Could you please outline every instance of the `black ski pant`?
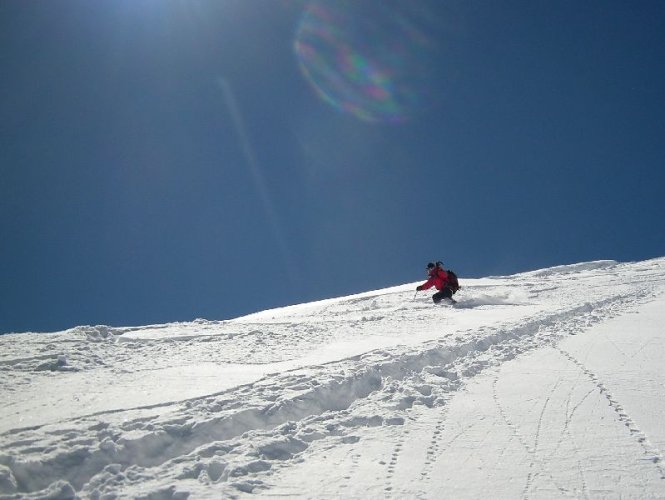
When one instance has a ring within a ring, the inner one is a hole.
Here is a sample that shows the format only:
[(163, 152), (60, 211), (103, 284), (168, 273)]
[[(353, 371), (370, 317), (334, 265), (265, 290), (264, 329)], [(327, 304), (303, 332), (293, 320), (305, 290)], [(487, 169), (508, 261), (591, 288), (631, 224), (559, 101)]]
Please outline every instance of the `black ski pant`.
[(439, 303), (441, 300), (446, 299), (452, 299), (453, 293), (452, 289), (448, 287), (444, 287), (443, 289), (436, 293), (432, 296), (434, 303)]

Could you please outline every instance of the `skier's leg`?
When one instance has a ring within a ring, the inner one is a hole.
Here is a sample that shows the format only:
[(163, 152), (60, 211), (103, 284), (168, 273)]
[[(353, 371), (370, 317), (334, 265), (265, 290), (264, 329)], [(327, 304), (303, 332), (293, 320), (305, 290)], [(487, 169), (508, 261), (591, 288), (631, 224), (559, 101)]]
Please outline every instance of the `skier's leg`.
[(433, 301), (435, 304), (439, 304), (442, 300), (446, 299), (452, 303), (456, 302), (452, 299), (452, 297), (453, 293), (451, 289), (447, 287), (443, 287), (445, 288), (440, 291), (439, 291), (432, 296)]

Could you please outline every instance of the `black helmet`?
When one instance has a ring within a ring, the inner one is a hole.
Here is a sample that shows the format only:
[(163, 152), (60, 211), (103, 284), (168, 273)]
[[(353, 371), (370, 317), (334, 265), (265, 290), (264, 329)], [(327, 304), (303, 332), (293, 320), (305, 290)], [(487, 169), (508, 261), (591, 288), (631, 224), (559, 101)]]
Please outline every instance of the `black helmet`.
[(439, 261), (436, 262), (436, 267), (443, 269), (444, 265), (443, 266), (443, 262)]
[(426, 269), (431, 269), (435, 267), (435, 264), (431, 262), (429, 262), (426, 267), (428, 268)]

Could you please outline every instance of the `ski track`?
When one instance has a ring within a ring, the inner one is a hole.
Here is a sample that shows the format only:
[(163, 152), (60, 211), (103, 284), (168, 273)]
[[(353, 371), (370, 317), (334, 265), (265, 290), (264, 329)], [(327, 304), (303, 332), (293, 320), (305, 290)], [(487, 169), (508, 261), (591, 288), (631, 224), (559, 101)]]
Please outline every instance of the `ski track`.
[[(98, 498), (106, 491), (131, 496), (138, 491), (150, 492), (149, 499), (184, 497), (168, 481), (188, 479), (193, 485), (220, 484), (224, 493), (231, 496), (267, 489), (266, 477), (305, 453), (313, 442), (324, 440), (335, 446), (358, 441), (357, 430), (384, 425), (396, 429), (393, 451), (385, 467), (385, 496), (398, 495), (393, 480), (408, 435), (403, 426), (414, 404), (441, 411), (424, 450), (422, 478), (429, 479), (435, 459), (443, 451), (440, 437), (446, 420), (446, 400), (479, 373), (538, 347), (553, 346), (595, 384), (664, 479), (663, 454), (655, 448), (602, 382), (582, 362), (555, 345), (562, 336), (578, 334), (598, 322), (624, 313), (662, 293), (663, 279), (651, 278), (650, 271), (662, 272), (663, 260), (638, 265), (628, 283), (615, 275), (628, 265), (605, 262), (582, 268), (571, 266), (495, 279), (497, 284), (462, 289), (460, 307), (448, 309), (453, 317), (473, 308), (515, 307), (509, 295), (500, 295), (516, 285), (527, 291), (527, 300), (518, 304), (528, 306), (542, 296), (561, 295), (559, 310), (541, 310), (520, 321), (447, 334), (445, 320), (440, 338), (413, 346), (381, 349), (324, 365), (299, 368), (216, 394), (173, 403), (152, 405), (133, 409), (100, 412), (56, 423), (9, 431), (0, 435), (0, 477), (10, 477), (16, 486), (0, 487), (6, 498), (79, 497)], [(185, 359), (203, 356), (205, 361), (220, 363), (235, 361), (224, 356), (224, 345), (232, 341), (235, 355), (245, 353), (250, 358), (282, 362), (335, 337), (338, 331), (356, 330), (359, 337), (387, 318), (419, 323), (421, 314), (432, 314), (431, 304), (409, 303), (412, 292), (391, 292), (384, 295), (354, 298), (324, 305), (321, 313), (328, 321), (259, 322), (252, 319), (167, 325), (171, 330), (184, 330), (186, 334), (160, 340), (159, 333), (164, 326), (133, 328), (82, 327), (34, 344), (43, 353), (21, 358), (18, 352), (4, 351), (0, 363), (0, 373), (43, 372), (45, 377), (61, 371), (101, 369), (138, 371), (122, 365), (136, 362), (138, 351), (145, 370), (160, 368), (159, 353), (175, 349)], [(549, 398), (543, 402), (533, 443), (521, 435), (501, 405), (494, 386), (494, 398), (502, 418), (532, 458), (522, 497), (527, 498), (534, 477), (547, 473), (546, 458), (539, 456), (539, 434)], [(584, 399), (566, 411), (567, 424)], [(141, 410), (157, 408), (163, 411), (139, 417)], [(595, 283), (605, 275), (607, 283), (601, 287)], [(205, 341), (215, 348), (196, 349)], [(356, 472), (352, 468), (346, 476), (349, 482)], [(585, 276), (596, 280), (585, 286)]]
[(650, 443), (649, 439), (632, 418), (627, 413), (621, 404), (612, 394), (608, 389), (605, 383), (582, 363), (570, 354), (561, 348), (557, 348), (561, 355), (565, 357), (580, 369), (591, 381), (596, 386), (598, 390), (607, 400), (610, 406), (617, 414), (619, 419), (627, 428), (631, 435), (639, 444), (643, 448), (646, 460), (654, 464), (655, 467), (660, 475), (661, 479), (665, 479), (665, 469), (663, 466), (663, 456), (659, 449)]
[[(503, 421), (511, 431), (514, 438), (519, 442), (526, 452), (529, 457), (528, 473), (525, 479), (525, 484), (522, 490), (522, 498), (528, 499), (531, 487), (534, 480), (537, 476), (542, 474), (548, 476), (552, 482), (556, 484), (554, 477), (548, 469), (547, 460), (538, 454), (538, 441), (544, 413), (549, 403), (551, 397), (560, 382), (558, 381), (554, 384), (550, 393), (545, 399), (540, 411), (535, 434), (531, 444), (508, 415), (508, 413), (501, 403), (498, 394), (496, 385), (498, 381), (498, 375), (494, 377), (492, 385), (492, 395), (494, 402)], [(560, 491), (566, 491), (563, 486), (557, 485)]]

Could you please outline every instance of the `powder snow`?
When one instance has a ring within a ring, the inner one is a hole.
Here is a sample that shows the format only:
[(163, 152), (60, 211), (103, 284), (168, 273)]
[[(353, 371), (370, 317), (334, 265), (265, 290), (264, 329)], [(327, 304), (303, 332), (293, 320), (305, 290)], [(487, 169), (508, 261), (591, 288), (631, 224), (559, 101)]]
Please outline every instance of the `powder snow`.
[(1, 411), (0, 418), (0, 498), (158, 499), (272, 497), (307, 498), (665, 498), (665, 367), (665, 258), (634, 263), (602, 261), (550, 268), (508, 276), (461, 280), (456, 306), (432, 304), (430, 291), (415, 294), (415, 283), (344, 297), (264, 311), (235, 319), (131, 327), (83, 326), (62, 332), (0, 335)]

